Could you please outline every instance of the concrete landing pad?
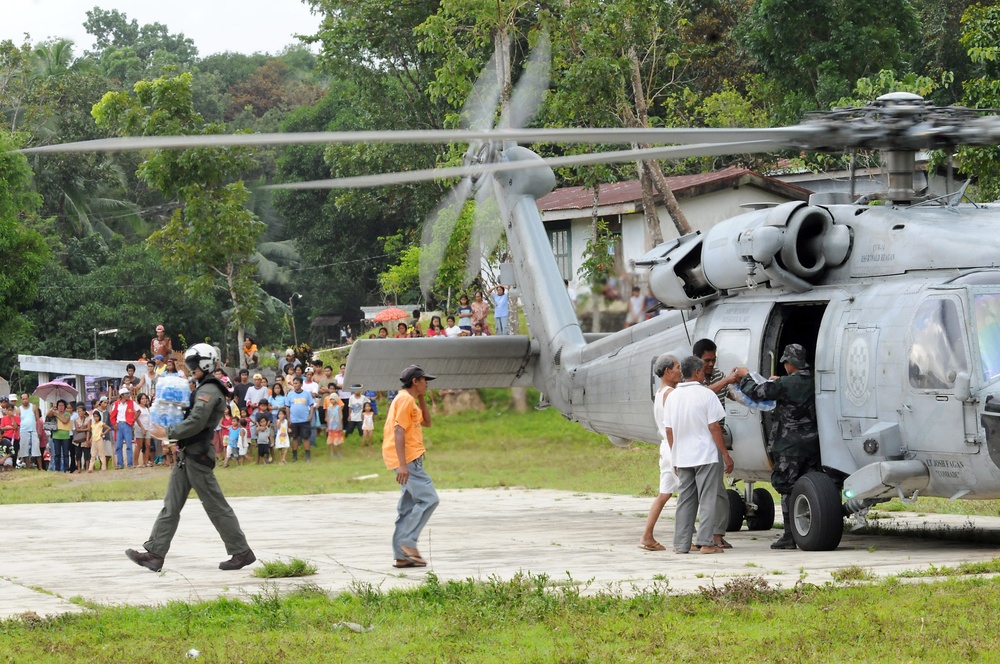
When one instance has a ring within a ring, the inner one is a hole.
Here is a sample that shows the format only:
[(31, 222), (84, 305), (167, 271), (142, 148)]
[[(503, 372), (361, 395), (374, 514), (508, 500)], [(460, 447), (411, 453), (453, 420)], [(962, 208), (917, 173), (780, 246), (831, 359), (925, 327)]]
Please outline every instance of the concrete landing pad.
[[(443, 579), (510, 577), (519, 571), (548, 574), (554, 580), (590, 581), (591, 592), (619, 584), (624, 591), (666, 580), (673, 592), (685, 592), (742, 575), (760, 575), (772, 583), (791, 587), (804, 572), (809, 583), (827, 583), (838, 568), (859, 565), (882, 577), (914, 569), (993, 559), (997, 554), (996, 547), (904, 536), (865, 536), (846, 534), (839, 548), (831, 552), (771, 551), (768, 547), (779, 531), (728, 533), (734, 548), (721, 555), (672, 554), (673, 500), (666, 507), (655, 534), (668, 551), (647, 553), (637, 547), (651, 499), (617, 495), (571, 493), (550, 490), (484, 489), (442, 491), (440, 506), (425, 530), (419, 548), (430, 564), (426, 569), (393, 570), (390, 544), (397, 494), (385, 493), (239, 498), (230, 500), (259, 560), (302, 558), (318, 566), (318, 574), (301, 579), (263, 580), (251, 575), (255, 566), (234, 572), (221, 572), (216, 566), (228, 556), (196, 497), (189, 500), (162, 573), (153, 573), (130, 562), (123, 553), (127, 547), (140, 548), (162, 504), (158, 501), (0, 506), (5, 564), (0, 577), (0, 619), (31, 611), (41, 615), (83, 610), (84, 603), (154, 605), (174, 600), (195, 601), (225, 596), (247, 599), (268, 584), (287, 589), (309, 581), (331, 592), (348, 591), (356, 582), (387, 589), (418, 584), (430, 570)], [(892, 520), (930, 528), (1000, 530), (1000, 518), (895, 513)]]

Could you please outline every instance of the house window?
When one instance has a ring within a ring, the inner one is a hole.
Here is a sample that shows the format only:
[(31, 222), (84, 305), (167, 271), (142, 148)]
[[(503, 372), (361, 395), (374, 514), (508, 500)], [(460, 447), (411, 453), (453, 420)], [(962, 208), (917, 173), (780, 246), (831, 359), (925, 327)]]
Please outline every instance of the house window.
[(565, 279), (573, 279), (571, 249), (571, 230), (568, 222), (563, 224), (548, 224), (547, 231), (555, 259), (561, 275)]

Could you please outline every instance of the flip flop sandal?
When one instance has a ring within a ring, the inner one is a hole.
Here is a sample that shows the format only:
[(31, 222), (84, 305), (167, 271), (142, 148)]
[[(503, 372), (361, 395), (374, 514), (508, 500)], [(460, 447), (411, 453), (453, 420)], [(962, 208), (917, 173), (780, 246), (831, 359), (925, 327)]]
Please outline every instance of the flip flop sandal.
[(406, 560), (410, 563), (415, 567), (426, 567), (428, 562), (420, 556), (406, 555)]
[(660, 543), (656, 542), (649, 545), (643, 544), (639, 544), (638, 547), (639, 548), (646, 551), (663, 551), (667, 549)]
[(408, 560), (395, 560), (393, 566), (395, 568), (403, 568), (418, 567), (418, 565), (412, 561)]

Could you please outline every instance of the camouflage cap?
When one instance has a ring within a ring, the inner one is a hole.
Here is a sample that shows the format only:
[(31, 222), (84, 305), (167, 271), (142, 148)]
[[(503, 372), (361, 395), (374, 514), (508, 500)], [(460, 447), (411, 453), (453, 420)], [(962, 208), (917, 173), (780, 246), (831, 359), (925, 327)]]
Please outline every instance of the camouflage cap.
[(787, 362), (799, 369), (803, 369), (809, 366), (806, 360), (806, 354), (802, 345), (798, 344), (788, 344), (785, 348), (780, 360), (782, 362)]

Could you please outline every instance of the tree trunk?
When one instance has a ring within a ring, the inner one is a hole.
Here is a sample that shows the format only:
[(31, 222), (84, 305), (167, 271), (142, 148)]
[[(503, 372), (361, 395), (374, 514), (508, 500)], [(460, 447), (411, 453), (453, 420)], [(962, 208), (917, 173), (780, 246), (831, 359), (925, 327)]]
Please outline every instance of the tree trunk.
[[(691, 227), (667, 183), (659, 164), (652, 160), (637, 163), (642, 181), (643, 172), (648, 171), (653, 183), (663, 198), (666, 209), (680, 235), (685, 235), (691, 232)], [(632, 91), (636, 106), (634, 110), (629, 107), (624, 108), (628, 124), (638, 128), (649, 128), (648, 107), (643, 87), (639, 58), (634, 48), (630, 48), (627, 54), (630, 62)], [(658, 218), (654, 209), (653, 215), (655, 223), (650, 221), (649, 212), (646, 213), (646, 222), (652, 244), (649, 249), (663, 241)], [(643, 182), (643, 202), (646, 207), (646, 183)], [(649, 148), (650, 144), (639, 144), (638, 148)]]
[(642, 199), (646, 231), (645, 236), (645, 247), (647, 251), (663, 242), (663, 238), (659, 219), (656, 208), (652, 178), (645, 162), (639, 161), (636, 166), (639, 174), (642, 193)]
[[(237, 349), (238, 359), (237, 366), (240, 368), (248, 368), (245, 363), (245, 357), (242, 351), (245, 338), (245, 329), (240, 312), (238, 298), (235, 288), (235, 282), (236, 266), (230, 262), (227, 266), (226, 275), (230, 298), (233, 304), (233, 316), (237, 326)], [(223, 360), (220, 356), (220, 365)], [(229, 352), (227, 348), (224, 352)]]

